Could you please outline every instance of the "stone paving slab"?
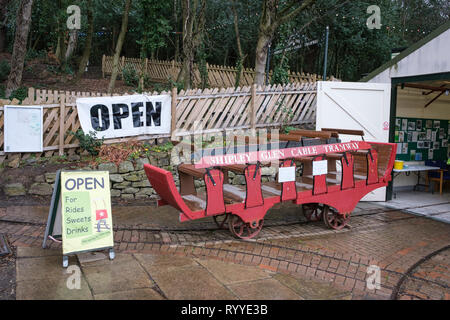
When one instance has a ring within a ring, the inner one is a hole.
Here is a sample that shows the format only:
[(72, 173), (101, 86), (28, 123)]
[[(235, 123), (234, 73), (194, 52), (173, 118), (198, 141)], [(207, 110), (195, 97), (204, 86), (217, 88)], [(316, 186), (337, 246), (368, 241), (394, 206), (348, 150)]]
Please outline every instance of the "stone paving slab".
[(143, 289), (135, 289), (127, 291), (123, 291), (111, 293), (100, 294), (94, 295), (94, 300), (161, 300), (164, 298), (160, 294), (153, 289), (149, 288), (145, 288)]
[(270, 278), (274, 275), (274, 272), (249, 266), (244, 265), (227, 263), (219, 260), (205, 259), (195, 259), (198, 263), (205, 267), (210, 273), (222, 283), (226, 285), (234, 284), (235, 283), (252, 281)]
[(44, 257), (49, 256), (59, 256), (61, 260), (61, 264), (62, 262), (62, 255), (61, 250), (45, 249), (44, 249), (37, 247), (18, 247), (17, 250), (17, 257), (20, 258)]
[(174, 269), (176, 270), (181, 267), (199, 266), (193, 259), (186, 257), (176, 256), (161, 254), (160, 255), (154, 254), (134, 254), (134, 256), (139, 262), (147, 272), (152, 273), (150, 272), (162, 270), (170, 271)]
[(119, 254), (114, 261), (106, 260), (98, 261), (94, 262), (92, 266), (87, 263), (83, 266), (83, 272), (94, 294), (112, 293), (122, 291), (145, 288), (150, 288), (154, 286), (154, 282), (150, 279), (145, 271), (133, 257), (123, 257)]
[(311, 300), (320, 300), (343, 299), (351, 299), (352, 295), (350, 291), (340, 290), (332, 286), (331, 283), (327, 283), (304, 279), (295, 278), (291, 276), (283, 274), (277, 274), (273, 277), (287, 287), (291, 289), (304, 299)]
[(302, 300), (302, 297), (300, 296), (291, 289), (282, 284), (275, 279), (266, 279), (262, 280), (259, 280), (248, 282), (233, 284), (228, 287), (241, 299), (246, 300)]
[(235, 295), (226, 288), (203, 267), (198, 265), (194, 266), (176, 267), (169, 270), (162, 268), (159, 270), (152, 270), (151, 275), (154, 280), (158, 285), (160, 289), (164, 292), (168, 299), (175, 300), (234, 300), (239, 297)]
[(93, 298), (88, 285), (85, 279), (81, 277), (81, 282), (80, 289), (68, 289), (66, 285), (68, 274), (63, 277), (46, 279), (35, 280), (19, 281), (17, 282), (16, 297), (17, 300), (92, 300)]
[[(16, 276), (17, 282), (31, 280), (56, 279), (67, 279), (66, 269), (62, 268), (62, 256), (42, 256), (44, 257), (24, 258), (18, 258), (16, 262)], [(72, 256), (69, 259), (69, 265), (76, 264), (76, 258)]]

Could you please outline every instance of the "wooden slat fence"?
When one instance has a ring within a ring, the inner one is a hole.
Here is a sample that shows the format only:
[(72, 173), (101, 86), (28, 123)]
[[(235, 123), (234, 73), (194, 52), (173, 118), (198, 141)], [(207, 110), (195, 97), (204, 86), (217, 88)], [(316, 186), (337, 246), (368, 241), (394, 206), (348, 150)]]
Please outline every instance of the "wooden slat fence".
[[(122, 73), (125, 66), (134, 69), (139, 75), (144, 68), (151, 81), (156, 82), (166, 83), (171, 79), (175, 81), (182, 66), (181, 62), (153, 60), (121, 57), (119, 64), (119, 73)], [(207, 64), (208, 78), (208, 86), (211, 88), (225, 88), (234, 87), (237, 73), (237, 69), (232, 67), (213, 65)], [(314, 74), (309, 74), (289, 72), (289, 79), (291, 83), (315, 82), (322, 79), (322, 77)], [(248, 68), (244, 68), (242, 76), (240, 80), (240, 86), (252, 86), (255, 73), (254, 69)], [(104, 55), (102, 61), (102, 73), (104, 77), (112, 73), (113, 65), (113, 57)], [(197, 64), (194, 64), (193, 87), (199, 87), (201, 83), (200, 73)], [(272, 76), (272, 70), (269, 74), (269, 81)]]
[[(172, 94), (172, 106), (176, 111), (176, 116), (173, 120), (174, 125), (171, 134), (159, 135), (149, 135), (125, 138), (104, 140), (107, 144), (127, 141), (131, 139), (145, 140), (181, 136), (195, 133), (213, 133), (236, 129), (263, 128), (277, 127), (283, 125), (314, 124), (315, 120), (316, 83), (297, 83), (283, 86), (278, 85), (264, 87), (248, 86), (240, 88), (217, 88), (201, 90), (197, 89), (177, 92), (149, 92), (148, 95), (165, 94)], [(75, 153), (78, 143), (74, 137), (68, 134), (69, 131), (76, 131), (81, 127), (76, 107), (76, 99), (82, 97), (107, 96), (106, 93), (48, 91), (30, 88), (27, 99), (23, 101), (22, 105), (44, 105), (43, 128), (44, 153), (33, 153), (38, 158), (42, 156), (71, 155)], [(4, 105), (16, 105), (19, 101), (0, 100), (0, 163), (18, 157), (25, 159), (30, 157), (31, 153), (4, 153)], [(200, 126), (202, 131), (198, 132)]]

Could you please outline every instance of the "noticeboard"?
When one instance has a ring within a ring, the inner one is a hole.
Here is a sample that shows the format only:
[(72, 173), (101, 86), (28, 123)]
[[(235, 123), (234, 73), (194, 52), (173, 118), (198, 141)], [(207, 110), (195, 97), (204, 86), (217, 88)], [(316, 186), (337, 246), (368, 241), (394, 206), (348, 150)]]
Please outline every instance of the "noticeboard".
[(113, 227), (112, 223), (109, 172), (105, 171), (64, 171), (58, 172), (45, 236), (43, 247), (46, 246), (47, 237), (56, 238), (62, 241), (63, 254), (65, 255), (95, 250), (99, 250), (113, 247), (114, 243), (113, 238)]
[(395, 140), (397, 144), (397, 160), (412, 161), (438, 160), (447, 161), (448, 157), (448, 140), (450, 133), (449, 120), (412, 118), (396, 117)]
[(5, 105), (4, 122), (4, 152), (43, 152), (43, 106), (15, 106)]

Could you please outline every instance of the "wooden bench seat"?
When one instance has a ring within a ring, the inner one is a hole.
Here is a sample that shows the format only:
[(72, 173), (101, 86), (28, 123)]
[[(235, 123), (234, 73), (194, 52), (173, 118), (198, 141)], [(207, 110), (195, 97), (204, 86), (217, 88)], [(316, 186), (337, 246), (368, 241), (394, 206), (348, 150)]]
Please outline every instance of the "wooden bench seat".
[(203, 178), (205, 173), (206, 173), (206, 169), (199, 169), (195, 168), (195, 165), (191, 164), (180, 164), (178, 167), (178, 171), (185, 174), (198, 178), (202, 179)]

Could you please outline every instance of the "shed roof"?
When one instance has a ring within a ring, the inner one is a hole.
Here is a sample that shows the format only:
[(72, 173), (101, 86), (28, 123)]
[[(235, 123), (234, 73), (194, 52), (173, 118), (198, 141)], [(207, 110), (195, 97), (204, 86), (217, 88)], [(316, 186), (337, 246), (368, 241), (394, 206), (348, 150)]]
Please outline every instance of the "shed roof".
[[(398, 55), (394, 58), (390, 60), (373, 71), (361, 79), (360, 82), (365, 82), (369, 81), (384, 71), (388, 69), (396, 64), (408, 56), (428, 43), (432, 41), (446, 31), (450, 29), (450, 21), (448, 21), (419, 41), (415, 43), (403, 51)], [(447, 57), (444, 59), (448, 59), (448, 52), (441, 52), (441, 54)]]

